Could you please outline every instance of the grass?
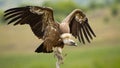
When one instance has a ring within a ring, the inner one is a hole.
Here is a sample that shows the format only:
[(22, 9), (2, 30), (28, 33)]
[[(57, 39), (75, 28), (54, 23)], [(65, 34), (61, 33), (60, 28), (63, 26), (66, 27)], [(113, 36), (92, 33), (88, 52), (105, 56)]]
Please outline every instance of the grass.
[[(60, 66), (62, 67), (60, 68), (120, 68), (120, 47), (119, 45), (114, 47), (113, 46), (109, 47), (99, 48), (101, 47), (89, 48), (90, 49), (84, 48), (77, 48), (69, 49), (72, 47), (65, 48), (64, 52), (65, 51), (68, 55), (65, 57), (64, 64)], [(54, 57), (53, 58), (53, 54), (35, 54), (37, 53), (25, 54), (20, 53), (18, 54), (11, 54), (1, 55), (0, 58), (0, 67), (3, 68), (17, 68), (15, 67), (20, 68), (55, 68), (55, 63), (56, 61)]]

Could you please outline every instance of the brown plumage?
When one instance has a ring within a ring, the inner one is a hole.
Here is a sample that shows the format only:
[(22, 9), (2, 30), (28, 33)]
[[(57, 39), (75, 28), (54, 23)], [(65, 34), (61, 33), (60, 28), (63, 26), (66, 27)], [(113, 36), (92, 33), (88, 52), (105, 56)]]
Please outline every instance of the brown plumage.
[(19, 25), (29, 24), (33, 32), (39, 39), (43, 39), (44, 40), (42, 44), (36, 49), (36, 52), (40, 52), (49, 53), (53, 52), (53, 48), (55, 47), (59, 47), (63, 48), (65, 44), (71, 45), (75, 45), (75, 43), (74, 42), (70, 40), (70, 42), (66, 37), (64, 38), (60, 36), (66, 33), (72, 34), (75, 38), (79, 39), (79, 41), (85, 44), (85, 38), (89, 43), (92, 38), (93, 40), (93, 36), (96, 37), (96, 36), (90, 26), (88, 22), (88, 20), (86, 16), (80, 9), (76, 9), (71, 12), (61, 23), (56, 23), (53, 16), (53, 10), (51, 8), (45, 7), (31, 6), (27, 6), (25, 7), (12, 8), (5, 11), (5, 20), (9, 20), (8, 24), (13, 23), (14, 21), (14, 25), (16, 25), (21, 24)]

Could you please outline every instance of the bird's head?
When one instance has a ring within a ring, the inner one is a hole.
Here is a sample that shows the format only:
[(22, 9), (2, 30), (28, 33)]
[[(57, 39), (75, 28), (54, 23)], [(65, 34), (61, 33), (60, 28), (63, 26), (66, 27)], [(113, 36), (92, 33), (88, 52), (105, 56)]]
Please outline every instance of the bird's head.
[(61, 39), (62, 39), (64, 44), (70, 46), (77, 46), (77, 44), (75, 43), (76, 42), (71, 39), (72, 35), (69, 33), (65, 33), (61, 35)]

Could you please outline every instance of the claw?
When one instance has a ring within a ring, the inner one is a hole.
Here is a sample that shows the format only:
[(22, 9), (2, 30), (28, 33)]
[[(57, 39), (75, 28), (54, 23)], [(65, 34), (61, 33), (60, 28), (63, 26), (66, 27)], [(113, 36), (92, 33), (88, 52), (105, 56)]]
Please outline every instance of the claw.
[[(62, 49), (58, 47), (57, 46), (55, 50), (54, 48), (54, 57), (58, 58), (57, 59), (56, 64), (56, 68), (60, 68), (60, 64), (63, 64), (65, 62), (63, 60)], [(67, 54), (63, 55), (66, 56), (66, 55)]]

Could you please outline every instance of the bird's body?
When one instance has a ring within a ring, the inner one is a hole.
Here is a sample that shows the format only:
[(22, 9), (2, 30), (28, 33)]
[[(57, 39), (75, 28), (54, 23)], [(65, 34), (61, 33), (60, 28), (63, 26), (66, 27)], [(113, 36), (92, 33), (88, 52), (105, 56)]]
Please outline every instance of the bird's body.
[[(43, 37), (44, 43), (43, 41), (44, 48), (42, 49), (45, 49), (45, 53), (49, 52), (47, 53), (49, 53), (53, 51), (53, 47), (59, 47), (63, 48), (64, 44), (63, 43), (61, 39), (60, 41), (60, 36), (61, 34), (59, 30), (60, 30), (58, 25), (54, 25), (52, 26), (47, 26), (45, 30), (45, 33)], [(36, 53), (37, 52), (39, 52), (39, 48), (38, 51), (36, 49)], [(49, 44), (48, 45), (48, 43), (49, 43)], [(41, 50), (41, 52), (42, 52), (42, 51)], [(43, 50), (43, 52), (44, 52), (44, 51)]]
[[(11, 20), (7, 23), (9, 24), (13, 22), (15, 22), (14, 26), (15, 25), (19, 25), (18, 24), (22, 25), (26, 24), (30, 25), (31, 29), (33, 32), (38, 38), (43, 40), (43, 41), (39, 47), (35, 50), (35, 52), (40, 53), (50, 53), (54, 51), (55, 54), (58, 59), (61, 58), (62, 58), (61, 52), (62, 52), (61, 50), (64, 46), (65, 45), (75, 46), (76, 45), (74, 41), (71, 38), (71, 36), (75, 37), (77, 39), (81, 42), (85, 44), (85, 38), (89, 43), (92, 38), (93, 40), (93, 36), (96, 37), (96, 36), (90, 26), (88, 22), (88, 18), (86, 16), (80, 9), (76, 9), (71, 12), (61, 23), (56, 23), (53, 16), (53, 10), (51, 8), (45, 7), (31, 6), (27, 6), (25, 7), (21, 7), (9, 9), (5, 11), (5, 20)], [(60, 53), (60, 57), (59, 55)], [(56, 48), (58, 49), (55, 49)]]

